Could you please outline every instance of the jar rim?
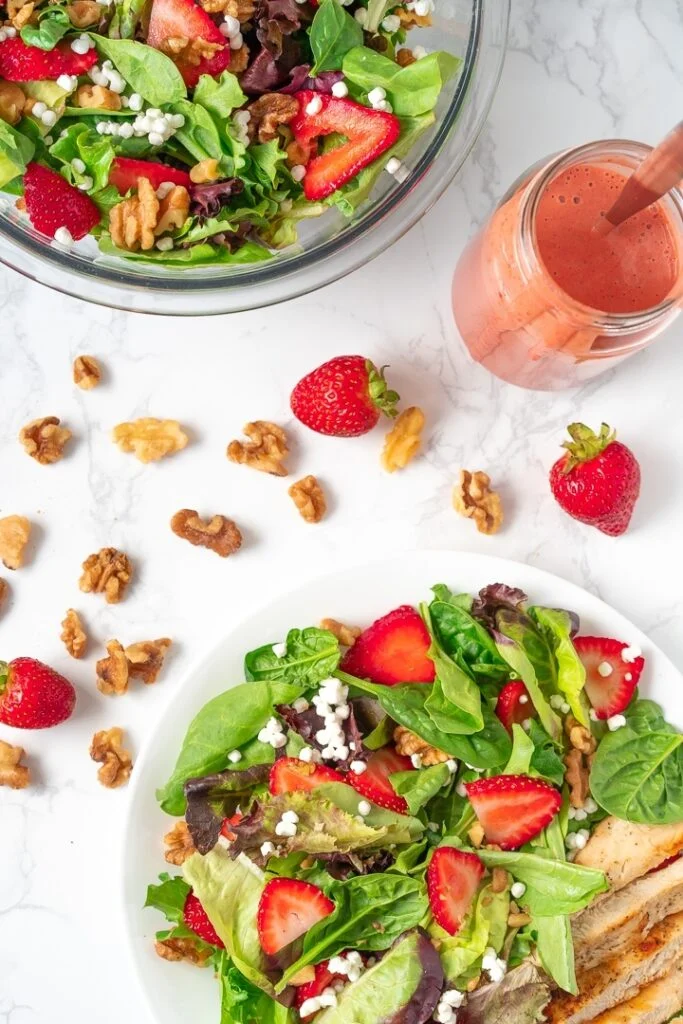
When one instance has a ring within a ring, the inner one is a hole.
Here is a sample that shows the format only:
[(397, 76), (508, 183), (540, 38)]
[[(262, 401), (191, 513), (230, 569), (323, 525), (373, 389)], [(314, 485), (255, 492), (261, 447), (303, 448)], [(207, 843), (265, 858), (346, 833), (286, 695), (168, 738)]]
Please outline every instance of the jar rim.
[[(627, 157), (633, 164), (633, 169), (641, 163), (652, 150), (650, 145), (630, 140), (606, 139), (563, 150), (542, 166), (525, 185), (521, 199), (518, 226), (519, 258), (524, 272), (530, 279), (541, 273), (557, 297), (559, 306), (580, 319), (587, 319), (606, 336), (634, 333), (659, 325), (660, 321), (676, 310), (683, 293), (683, 267), (680, 268), (679, 282), (661, 302), (644, 310), (616, 313), (602, 311), (576, 300), (557, 284), (550, 275), (540, 255), (536, 234), (536, 222), (539, 203), (547, 187), (562, 170), (582, 162), (605, 161), (611, 156)], [(674, 208), (680, 223), (680, 233), (683, 238), (683, 191), (677, 186), (664, 198)], [(679, 260), (683, 253), (683, 245), (679, 245)]]

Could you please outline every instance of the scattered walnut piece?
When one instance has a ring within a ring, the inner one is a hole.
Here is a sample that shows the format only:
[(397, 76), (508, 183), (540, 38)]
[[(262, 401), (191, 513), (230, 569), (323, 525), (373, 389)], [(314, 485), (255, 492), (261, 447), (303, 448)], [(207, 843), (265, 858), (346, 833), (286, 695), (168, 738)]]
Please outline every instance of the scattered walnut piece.
[(332, 632), (341, 645), (349, 647), (352, 646), (360, 635), (362, 631), (359, 627), (352, 626), (348, 626), (332, 618), (323, 618), (320, 623), (320, 628)]
[(227, 455), (230, 460), (278, 476), (287, 476), (287, 470), (282, 463), (289, 453), (285, 431), (274, 423), (259, 420), (247, 423), (242, 432), (249, 438), (249, 444), (237, 440), (231, 441), (227, 449)]
[(98, 361), (94, 357), (87, 355), (81, 355), (76, 358), (73, 365), (73, 381), (81, 390), (90, 390), (97, 386), (101, 380), (101, 369)]
[(133, 573), (132, 565), (127, 555), (112, 547), (106, 547), (88, 557), (82, 564), (83, 572), (79, 580), (79, 588), (86, 593), (104, 593), (107, 603), (117, 603), (123, 599)]
[(189, 174), (192, 182), (198, 184), (215, 181), (221, 178), (221, 172), (217, 159), (210, 158), (201, 161), (191, 167)]
[(141, 641), (128, 646), (125, 650), (125, 654), (128, 664), (130, 678), (140, 678), (146, 685), (155, 683), (162, 668), (167, 650), (171, 645), (172, 641), (167, 638), (161, 638), (153, 641)]
[(88, 639), (78, 612), (75, 609), (69, 608), (62, 622), (62, 631), (60, 637), (68, 652), (73, 658), (78, 659), (82, 657), (85, 652)]
[(60, 460), (64, 453), (64, 447), (73, 434), (70, 430), (60, 426), (60, 419), (56, 417), (43, 417), (30, 422), (20, 430), (19, 439), (27, 453), (42, 465), (52, 464)]
[(117, 726), (107, 730), (101, 730), (94, 734), (90, 747), (90, 757), (102, 765), (99, 769), (97, 775), (101, 784), (108, 788), (116, 788), (126, 783), (129, 779), (132, 768), (132, 760), (130, 752), (123, 747), (123, 730)]
[(504, 892), (508, 887), (510, 883), (510, 877), (505, 869), (496, 867), (492, 871), (491, 888), (492, 892), (497, 893)]
[(109, 228), (112, 240), (117, 247), (132, 251), (153, 249), (156, 238), (165, 232), (183, 225), (189, 213), (190, 195), (184, 186), (176, 185), (160, 200), (157, 196), (153, 184), (146, 178), (142, 177), (137, 180), (137, 193), (112, 207), (109, 216)]
[(453, 506), (458, 513), (464, 517), (473, 519), (479, 532), (489, 535), (495, 534), (501, 527), (503, 520), (503, 512), (501, 500), (497, 492), (490, 490), (490, 477), (482, 471), (472, 472), (461, 469), (459, 481), (453, 492)]
[(473, 846), (477, 848), (481, 847), (485, 834), (483, 826), (478, 822), (470, 828), (467, 834)]
[(312, 152), (312, 148), (311, 144), (294, 140), (286, 146), (287, 160), (287, 166), (292, 167), (298, 165), (305, 165), (309, 162)]
[(174, 962), (179, 961), (186, 961), (200, 967), (206, 966), (211, 954), (210, 948), (200, 949), (193, 938), (175, 938), (171, 937), (164, 940), (156, 940), (155, 945), (155, 950), (160, 957), (166, 960)]
[(424, 415), (420, 407), (409, 407), (400, 414), (392, 428), (386, 436), (381, 458), (382, 465), (386, 471), (391, 473), (400, 468), (404, 468), (417, 454), (421, 445), (421, 434), (425, 421)]
[[(239, 20), (241, 24), (250, 21), (253, 17), (255, 10), (255, 0), (200, 0), (201, 6), (209, 13), (217, 13), (222, 12), (227, 16), (235, 17)], [(234, 74), (233, 62), (231, 58), (230, 69)]]
[(232, 74), (239, 75), (247, 69), (249, 62), (250, 49), (245, 42), (238, 50), (231, 50), (230, 67)]
[(402, 28), (408, 30), (415, 27), (429, 27), (432, 23), (431, 15), (420, 15), (403, 7), (398, 7), (395, 12), (399, 16)]
[(97, 26), (105, 6), (93, 0), (74, 0), (66, 9), (67, 14), (72, 24), (77, 28), (85, 28), (96, 24)]
[(593, 754), (597, 747), (597, 742), (589, 729), (581, 725), (572, 715), (568, 715), (565, 720), (564, 727), (572, 747), (579, 750), (587, 756)]
[(402, 67), (409, 66), (417, 61), (411, 49), (407, 48), (397, 50), (395, 59), (397, 64)]
[(15, 29), (19, 30), (31, 20), (35, 6), (34, 0), (7, 0), (6, 11), (11, 24)]
[(512, 928), (521, 928), (530, 923), (531, 918), (528, 914), (520, 912), (509, 913), (507, 920), (508, 926)]
[(324, 493), (316, 477), (312, 475), (307, 476), (292, 484), (288, 491), (303, 519), (309, 523), (319, 523), (325, 514), (327, 506)]
[(570, 788), (570, 802), (573, 807), (578, 808), (582, 807), (589, 794), (589, 770), (585, 755), (578, 749), (574, 748), (565, 755), (564, 761), (566, 766), (565, 778)]
[(24, 564), (24, 552), (31, 533), (31, 524), (25, 516), (11, 515), (0, 519), (0, 558), (7, 569), (16, 570)]
[(201, 37), (191, 39), (184, 36), (172, 36), (165, 39), (160, 45), (160, 49), (174, 60), (196, 67), (204, 60), (211, 60), (217, 53), (225, 48), (225, 43), (217, 42), (210, 42)]
[(176, 535), (187, 540), (193, 545), (206, 547), (223, 557), (233, 554), (239, 549), (242, 543), (242, 535), (236, 524), (231, 520), (221, 515), (215, 515), (208, 521), (202, 520), (194, 509), (181, 509), (171, 519), (171, 528)]
[(177, 420), (162, 420), (152, 417), (144, 417), (137, 420), (119, 424), (112, 430), (112, 439), (123, 452), (133, 452), (138, 459), (144, 463), (155, 461), (184, 449), (188, 442), (188, 437)]
[(165, 860), (169, 863), (179, 866), (195, 852), (195, 847), (186, 821), (181, 819), (177, 821), (171, 830), (164, 835), (164, 843), (167, 848), (164, 853)]
[(96, 662), (97, 687), (100, 692), (106, 695), (121, 695), (127, 692), (129, 680), (129, 664), (125, 651), (118, 640), (111, 640), (106, 645), (108, 656)]
[(17, 124), (21, 118), (26, 104), (26, 97), (22, 89), (18, 84), (2, 80), (0, 83), (0, 119), (11, 125)]
[(248, 105), (247, 109), (251, 116), (248, 126), (249, 135), (251, 139), (258, 138), (259, 143), (265, 143), (277, 138), (279, 126), (290, 123), (298, 113), (299, 103), (295, 96), (281, 93), (265, 93)]
[(95, 108), (116, 111), (121, 110), (121, 99), (120, 95), (105, 86), (97, 85), (83, 85), (78, 88), (75, 98), (75, 105), (84, 108)]
[(397, 752), (406, 756), (419, 755), (423, 766), (430, 766), (451, 760), (450, 755), (434, 747), (413, 732), (402, 726), (396, 726), (393, 736)]
[(24, 749), (0, 740), (0, 786), (7, 786), (13, 789), (24, 789), (30, 784), (30, 769), (20, 764), (24, 754)]

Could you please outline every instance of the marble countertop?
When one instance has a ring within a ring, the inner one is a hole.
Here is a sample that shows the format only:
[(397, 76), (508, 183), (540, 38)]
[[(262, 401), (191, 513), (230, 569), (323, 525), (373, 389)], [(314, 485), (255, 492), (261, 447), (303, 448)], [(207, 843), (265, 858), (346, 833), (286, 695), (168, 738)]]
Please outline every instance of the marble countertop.
[[(11, 598), (0, 620), (0, 653), (7, 658), (30, 653), (69, 673), (79, 687), (79, 709), (70, 723), (50, 732), (22, 734), (0, 726), (0, 737), (25, 745), (37, 784), (24, 792), (0, 791), (0, 1024), (147, 1023), (124, 948), (117, 903), (119, 838), (128, 795), (100, 787), (86, 749), (96, 728), (124, 725), (137, 752), (193, 661), (256, 600), (349, 562), (417, 547), (480, 550), (538, 565), (583, 585), (626, 614), (683, 668), (682, 428), (683, 320), (647, 352), (577, 392), (533, 394), (503, 385), (470, 362), (452, 326), (448, 280), (464, 243), (514, 177), (544, 153), (610, 134), (655, 142), (679, 117), (683, 68), (683, 11), (680, 0), (513, 0), (509, 54), (488, 125), (458, 181), (409, 235), (365, 269), (307, 298), (265, 311), (191, 321), (123, 314), (56, 295), (7, 271), (0, 272), (0, 514), (25, 513), (35, 524), (29, 565), (11, 576)], [(327, 357), (356, 350), (391, 366), (391, 379), (406, 399), (425, 408), (428, 420), (426, 452), (408, 471), (388, 477), (378, 468), (379, 433), (340, 443), (294, 428), (293, 473), (317, 473), (330, 495), (330, 514), (323, 524), (311, 527), (298, 517), (282, 483), (226, 462), (224, 448), (246, 420), (262, 417), (289, 424), (288, 393), (299, 376)], [(606, 419), (635, 450), (643, 467), (643, 491), (630, 532), (616, 542), (563, 516), (549, 495), (547, 473), (567, 423), (577, 417), (594, 425)], [(166, 635), (175, 641), (161, 682), (118, 699), (99, 696), (94, 684), (94, 660), (113, 636), (126, 643)], [(108, 438), (112, 424), (146, 414), (179, 419), (191, 429), (192, 445), (171, 460), (145, 467), (117, 450)], [(489, 471), (505, 502), (506, 527), (494, 538), (483, 537), (450, 509), (450, 489), (461, 466)], [(244, 550), (228, 561), (181, 543), (168, 529), (169, 516), (181, 506), (233, 516), (245, 532)], [(118, 607), (78, 592), (80, 562), (90, 553), (110, 543), (127, 551), (138, 569), (136, 584)], [(44, 468), (26, 457), (14, 437), (25, 421), (58, 414), (75, 433), (69, 458)], [(89, 658), (73, 663), (59, 642), (60, 622), (68, 606), (81, 609), (94, 640)], [(71, 384), (71, 361), (80, 352), (100, 356), (107, 373), (102, 388), (82, 393)]]

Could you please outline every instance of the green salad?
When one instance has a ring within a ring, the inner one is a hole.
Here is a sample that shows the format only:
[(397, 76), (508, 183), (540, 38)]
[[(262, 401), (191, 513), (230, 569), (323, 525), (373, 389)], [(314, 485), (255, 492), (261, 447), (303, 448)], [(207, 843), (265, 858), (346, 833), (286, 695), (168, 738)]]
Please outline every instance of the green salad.
[(474, 597), (437, 585), (428, 604), (395, 608), (363, 631), (343, 629), (346, 648), (331, 631), (309, 625), (245, 654), (243, 682), (214, 697), (191, 722), (171, 776), (156, 793), (162, 810), (178, 819), (166, 836), (167, 860), (181, 869), (149, 886), (146, 905), (164, 913), (168, 925), (156, 935), (159, 955), (212, 968), (219, 983), (220, 1024), (295, 1024), (300, 1020), (324, 1024), (425, 1024), (492, 1024), (500, 1020), (534, 1022), (559, 989), (570, 996), (578, 991), (571, 918), (609, 889), (607, 877), (589, 856), (593, 831), (615, 819), (645, 825), (683, 822), (683, 739), (653, 702), (637, 696), (644, 663), (641, 651), (621, 640), (580, 634), (578, 619), (571, 612), (533, 605), (521, 591), (496, 583)]
[(210, 264), (244, 264), (270, 259), (282, 248), (296, 244), (298, 224), (334, 207), (351, 218), (384, 172), (401, 182), (408, 175), (403, 160), (421, 134), (435, 122), (434, 108), (445, 83), (459, 72), (459, 58), (407, 44), (408, 31), (430, 23), (433, 0), (349, 0), (86, 0), (26, 2), (0, 29), (0, 189), (16, 196), (34, 228), (64, 246), (91, 234), (104, 254), (180, 267)]

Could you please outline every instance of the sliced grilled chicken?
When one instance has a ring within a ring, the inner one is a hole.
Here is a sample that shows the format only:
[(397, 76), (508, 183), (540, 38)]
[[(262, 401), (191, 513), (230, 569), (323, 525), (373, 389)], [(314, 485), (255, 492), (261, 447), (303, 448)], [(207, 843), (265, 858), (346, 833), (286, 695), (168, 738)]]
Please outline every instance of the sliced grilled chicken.
[(598, 825), (586, 846), (576, 857), (576, 863), (604, 871), (612, 888), (617, 890), (650, 871), (667, 859), (683, 850), (683, 823), (658, 826), (640, 825), (609, 817)]
[(585, 970), (621, 953), (647, 935), (650, 930), (667, 916), (683, 911), (683, 856), (671, 864), (634, 881), (618, 891), (608, 895), (573, 917), (572, 924), (577, 969)]
[(546, 1010), (547, 1020), (553, 1024), (582, 1024), (593, 1019), (636, 995), (640, 990), (669, 971), (677, 960), (683, 957), (683, 912), (667, 918), (652, 929), (648, 936), (627, 951), (589, 970), (578, 974), (579, 995), (558, 994)]
[(670, 970), (657, 981), (647, 986), (626, 1002), (593, 1019), (592, 1024), (663, 1024), (675, 1013), (683, 1008), (683, 959), (679, 959)]

